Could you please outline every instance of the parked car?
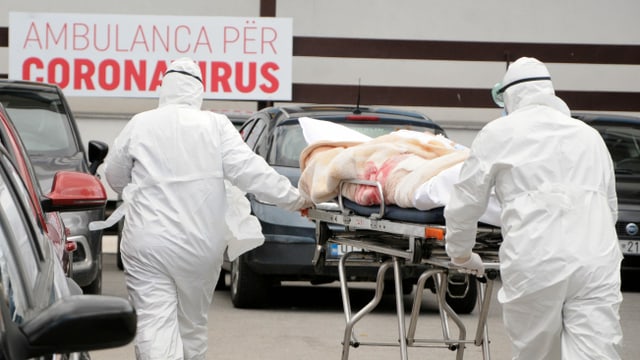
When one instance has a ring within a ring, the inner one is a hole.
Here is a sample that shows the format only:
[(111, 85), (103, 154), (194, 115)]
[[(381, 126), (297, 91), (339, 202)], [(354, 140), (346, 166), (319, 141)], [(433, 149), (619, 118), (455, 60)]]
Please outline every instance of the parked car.
[(214, 110), (212, 111), (226, 115), (237, 129), (240, 129), (242, 126), (249, 118), (255, 112), (246, 110)]
[(574, 113), (573, 117), (581, 120), (598, 130), (605, 142), (611, 155), (614, 165), (616, 181), (616, 188), (618, 199), (618, 218), (616, 229), (620, 244), (624, 257), (622, 264), (622, 272), (640, 274), (640, 117), (605, 114)]
[[(117, 297), (82, 295), (78, 286), (63, 273), (61, 265), (51, 243), (40, 226), (30, 194), (12, 158), (6, 149), (0, 145), (0, 315), (0, 359), (55, 358), (70, 358), (82, 352), (125, 345), (134, 339), (136, 326), (136, 316), (134, 308), (127, 300)], [(54, 177), (52, 189), (38, 204), (47, 212), (90, 209), (105, 206), (106, 192), (99, 180), (92, 176), (76, 172), (59, 171)]]
[(43, 231), (52, 244), (56, 255), (60, 260), (65, 274), (71, 276), (71, 269), (70, 253), (75, 250), (76, 244), (68, 240), (60, 213), (56, 211), (48, 212), (44, 212), (41, 206), (40, 201), (43, 195), (25, 148), (19, 136), (17, 131), (13, 125), (3, 107), (0, 104), (0, 142), (5, 149), (16, 166), (28, 192), (29, 197), (33, 206), (32, 207), (38, 225)]
[[(231, 263), (226, 262), (223, 268), (231, 273), (230, 293), (234, 306), (243, 308), (260, 307), (267, 302), (269, 288), (285, 281), (310, 281), (313, 285), (339, 280), (336, 266), (313, 267), (313, 259), (315, 248), (315, 224), (295, 211), (291, 212), (257, 200), (253, 195), (248, 194), (253, 213), (260, 221), (265, 240), (263, 245), (241, 256)], [(373, 137), (389, 133), (399, 129), (426, 131), (444, 135), (445, 131), (437, 124), (423, 114), (387, 108), (322, 105), (318, 106), (291, 106), (266, 108), (253, 114), (240, 130), (243, 138), (250, 147), (280, 173), (288, 177), (293, 185), (297, 185), (300, 176), (299, 155), (306, 145), (298, 119), (304, 117), (336, 122)], [(469, 290), (463, 300), (456, 296), (455, 310), (461, 313), (469, 313), (474, 307), (477, 294), (473, 280), (466, 281), (456, 278), (451, 281), (464, 286), (464, 291)], [(364, 266), (351, 268), (350, 274), (362, 281), (375, 281), (376, 268)], [(405, 290), (410, 290), (420, 272), (407, 272)], [(338, 249), (329, 249), (326, 256), (339, 256)]]
[[(5, 80), (0, 80), (0, 100), (16, 127), (28, 153), (43, 191), (48, 191), (51, 187), (55, 173), (61, 170), (77, 171), (94, 175), (107, 154), (108, 145), (99, 141), (89, 141), (87, 152), (84, 146), (72, 112), (60, 88), (55, 85), (36, 82)], [(64, 226), (69, 229), (68, 240), (77, 244), (77, 250), (73, 253), (72, 277), (83, 289), (85, 293), (100, 294), (102, 285), (102, 231), (89, 231), (88, 224), (92, 221), (105, 219), (105, 207), (98, 207), (88, 210), (73, 212), (66, 212), (62, 214)]]

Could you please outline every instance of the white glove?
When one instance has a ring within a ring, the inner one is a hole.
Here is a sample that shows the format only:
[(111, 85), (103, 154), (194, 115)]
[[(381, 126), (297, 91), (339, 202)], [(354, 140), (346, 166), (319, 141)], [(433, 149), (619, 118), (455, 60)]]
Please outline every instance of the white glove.
[(302, 196), (299, 196), (295, 203), (285, 205), (282, 207), (290, 211), (297, 211), (309, 208), (313, 206), (313, 202), (312, 201), (307, 199)]
[(466, 259), (464, 258), (452, 258), (451, 261), (453, 264), (459, 267), (458, 271), (462, 273), (472, 274), (478, 277), (484, 277), (484, 265), (482, 260), (480, 256), (476, 253), (472, 253), (470, 257)]

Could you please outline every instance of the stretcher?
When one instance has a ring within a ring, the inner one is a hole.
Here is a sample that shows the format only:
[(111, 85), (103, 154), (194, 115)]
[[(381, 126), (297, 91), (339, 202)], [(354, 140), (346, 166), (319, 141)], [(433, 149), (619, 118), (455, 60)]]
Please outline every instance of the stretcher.
[[(500, 229), (494, 226), (479, 224), (474, 252), (480, 254), (485, 266), (485, 276), (478, 282), (474, 277), (463, 276), (465, 288), (462, 293), (452, 294), (448, 291), (453, 277), (460, 278), (459, 268), (450, 263), (444, 248), (445, 223), (441, 208), (428, 211), (387, 206), (383, 202), (380, 206), (364, 207), (339, 196), (335, 202), (317, 204), (314, 208), (308, 209), (307, 216), (316, 223), (316, 248), (313, 261), (315, 267), (337, 266), (346, 323), (342, 345), (342, 360), (348, 360), (351, 347), (356, 348), (362, 345), (381, 346), (399, 346), (401, 360), (408, 360), (408, 347), (445, 348), (456, 352), (456, 359), (463, 360), (465, 345), (482, 346), (483, 359), (490, 359), (487, 319), (495, 280), (499, 271), (498, 251), (501, 241)], [(397, 342), (362, 342), (354, 335), (354, 327), (362, 318), (373, 311), (382, 299), (385, 283), (389, 283), (386, 273), (392, 268), (398, 332)], [(349, 296), (349, 268), (353, 265), (361, 265), (378, 266), (373, 299), (358, 311), (353, 312)], [(429, 286), (436, 295), (442, 330), (442, 338), (431, 339), (417, 338), (416, 333), (423, 293), (429, 281)], [(447, 302), (447, 297), (466, 296), (469, 290), (477, 294), (478, 312), (477, 328), (472, 337), (467, 337), (467, 331), (460, 317)], [(408, 328), (405, 321), (403, 282), (407, 273), (418, 274)], [(365, 180), (342, 180), (340, 187), (347, 183), (378, 187), (382, 200), (382, 189), (379, 183)], [(458, 337), (451, 336), (450, 321), (458, 328)], [(336, 248), (350, 249), (334, 258)]]

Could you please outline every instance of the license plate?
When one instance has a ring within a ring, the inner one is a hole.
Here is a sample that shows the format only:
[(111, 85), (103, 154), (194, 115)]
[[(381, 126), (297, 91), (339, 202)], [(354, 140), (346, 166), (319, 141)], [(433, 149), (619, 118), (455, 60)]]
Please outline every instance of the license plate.
[(640, 240), (619, 240), (619, 241), (623, 254), (640, 255)]
[(328, 244), (329, 249), (328, 254), (329, 252), (329, 257), (334, 258), (338, 258), (344, 254), (353, 251), (359, 251), (360, 249), (349, 245), (345, 245), (333, 243), (329, 243), (331, 244)]

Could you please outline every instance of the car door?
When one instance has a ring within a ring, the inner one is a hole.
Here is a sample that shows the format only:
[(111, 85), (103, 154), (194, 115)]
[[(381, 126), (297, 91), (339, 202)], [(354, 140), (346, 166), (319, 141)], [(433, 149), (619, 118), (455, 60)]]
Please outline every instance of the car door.
[(27, 188), (31, 201), (34, 214), (38, 220), (39, 227), (43, 229), (47, 237), (54, 245), (54, 249), (58, 257), (60, 258), (66, 273), (71, 277), (71, 264), (69, 260), (70, 255), (66, 248), (66, 236), (64, 226), (59, 212), (52, 212), (44, 213), (39, 203), (40, 199), (43, 194), (25, 148), (16, 130), (2, 106), (0, 104), (0, 141), (15, 164)]
[[(51, 244), (46, 239), (42, 230), (36, 223), (26, 189), (19, 175), (3, 149), (0, 155), (0, 164), (3, 170), (0, 175), (0, 295), (4, 300), (2, 306), (3, 329), (13, 329), (13, 326), (18, 326), (32, 318), (39, 312), (63, 296), (70, 293), (61, 267), (52, 251)], [(6, 358), (17, 358), (16, 354), (11, 342), (1, 344)]]

